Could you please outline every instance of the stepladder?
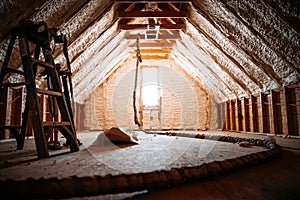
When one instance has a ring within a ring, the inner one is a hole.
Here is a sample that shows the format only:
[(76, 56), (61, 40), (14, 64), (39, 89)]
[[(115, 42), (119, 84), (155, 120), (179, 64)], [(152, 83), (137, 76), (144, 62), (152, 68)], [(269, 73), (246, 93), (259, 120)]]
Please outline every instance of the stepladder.
[[(40, 158), (49, 156), (49, 148), (54, 149), (59, 148), (58, 133), (61, 133), (66, 140), (66, 145), (70, 147), (71, 152), (78, 151), (80, 142), (77, 138), (74, 122), (74, 103), (72, 83), (71, 76), (72, 78), (71, 68), (67, 50), (67, 40), (65, 34), (57, 35), (57, 29), (49, 29), (45, 22), (35, 22), (29, 21), (20, 21), (19, 26), (12, 30), (11, 36), (1, 70), (0, 79), (0, 97), (4, 95), (5, 89), (13, 87), (23, 86), (26, 92), (25, 103), (20, 124), (8, 124), (1, 121), (0, 129), (8, 129), (17, 141), (17, 149), (23, 149), (24, 145), (26, 128), (30, 120), (32, 126), (37, 154)], [(66, 69), (62, 68), (60, 63), (55, 63), (54, 57), (53, 44), (63, 44), (63, 52), (66, 62)], [(9, 66), (11, 56), (14, 48), (18, 48), (21, 59), (19, 66)], [(39, 98), (42, 95), (47, 97), (47, 110), (50, 112), (46, 120), (41, 110)], [(17, 74), (22, 77), (20, 82), (13, 82), (9, 81), (9, 77)], [(1, 120), (7, 117), (8, 112), (1, 112)]]

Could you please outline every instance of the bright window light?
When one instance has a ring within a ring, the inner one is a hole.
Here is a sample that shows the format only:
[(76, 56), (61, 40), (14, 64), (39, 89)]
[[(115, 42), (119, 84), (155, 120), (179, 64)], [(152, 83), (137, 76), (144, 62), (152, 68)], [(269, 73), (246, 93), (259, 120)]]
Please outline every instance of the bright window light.
[(144, 106), (157, 106), (158, 104), (159, 97), (158, 86), (154, 84), (150, 84), (152, 85), (147, 85), (143, 86), (142, 93), (142, 101)]

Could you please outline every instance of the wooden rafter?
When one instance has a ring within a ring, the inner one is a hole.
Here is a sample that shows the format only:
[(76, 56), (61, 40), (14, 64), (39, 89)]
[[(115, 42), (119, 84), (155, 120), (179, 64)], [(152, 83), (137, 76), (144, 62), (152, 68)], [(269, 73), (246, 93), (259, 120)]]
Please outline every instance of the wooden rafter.
[[(152, 54), (159, 55), (170, 54), (171, 52), (171, 50), (167, 49), (144, 49), (140, 50), (140, 52), (142, 56), (146, 54), (148, 55)], [(133, 54), (136, 54), (135, 50), (134, 52), (130, 52)]]
[[(118, 27), (120, 30), (130, 30), (147, 29), (148, 25), (146, 24), (119, 24)], [(174, 30), (178, 30), (185, 29), (185, 24), (160, 24), (159, 27), (159, 29), (165, 29)]]
[[(116, 0), (113, 2), (122, 3), (134, 3), (132, 2), (139, 3), (147, 3), (150, 1), (140, 0), (130, 0), (132, 1), (128, 0)], [(180, 3), (187, 3), (195, 1), (193, 0), (182, 0), (180, 1), (173, 1), (171, 2)], [(158, 0), (160, 1), (156, 1), (154, 2), (161, 3), (167, 3), (171, 1), (167, 0)]]
[[(155, 40), (155, 42), (141, 42), (140, 44), (140, 48), (171, 48), (173, 47), (175, 43), (174, 40), (172, 40), (169, 42), (161, 42), (165, 40)], [(136, 45), (137, 44), (133, 43), (129, 46), (132, 47), (136, 47)]]
[(136, 4), (134, 3), (119, 3), (117, 6), (117, 10), (115, 11), (131, 11), (132, 9)]
[(128, 12), (118, 11), (115, 15), (119, 18), (187, 18), (188, 16), (188, 12), (186, 11), (178, 11), (180, 12), (168, 11), (159, 12), (153, 11), (132, 11)]
[[(180, 35), (178, 34), (165, 34), (161, 35), (158, 35), (157, 41), (158, 40), (175, 40), (180, 39)], [(134, 39), (135, 40), (138, 38), (142, 39), (141, 40), (145, 39), (145, 34), (139, 34), (141, 35), (135, 34), (131, 34), (127, 36), (126, 39), (130, 40)]]
[[(170, 54), (167, 54), (163, 55), (142, 55), (142, 59), (145, 60), (157, 60), (168, 59), (170, 58)], [(136, 55), (133, 55), (133, 58), (136, 59)]]

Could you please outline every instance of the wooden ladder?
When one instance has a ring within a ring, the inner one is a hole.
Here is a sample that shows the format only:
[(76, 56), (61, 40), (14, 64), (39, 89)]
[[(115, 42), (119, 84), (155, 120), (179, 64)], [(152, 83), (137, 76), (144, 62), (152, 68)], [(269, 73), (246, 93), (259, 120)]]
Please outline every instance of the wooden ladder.
[[(25, 85), (26, 87), (27, 93), (24, 113), (21, 125), (1, 125), (0, 129), (9, 129), (17, 142), (17, 149), (23, 149), (26, 129), (29, 116), (31, 119), (37, 152), (39, 158), (45, 157), (49, 157), (48, 146), (48, 140), (50, 136), (49, 132), (56, 129), (62, 133), (66, 140), (72, 152), (79, 150), (79, 141), (77, 138), (74, 125), (73, 114), (71, 106), (68, 86), (66, 78), (68, 73), (61, 72), (55, 67), (51, 49), (50, 46), (42, 46), (38, 41), (35, 45), (35, 50), (34, 57), (31, 56), (29, 44), (33, 42), (28, 39), (31, 37), (30, 32), (23, 28), (18, 27), (12, 31), (12, 33), (8, 48), (2, 67), (0, 77), (0, 85), (2, 88), (7, 87), (11, 87)], [(48, 95), (50, 103), (50, 110), (55, 113), (51, 121), (43, 122), (39, 103), (38, 94)], [(8, 67), (9, 60), (17, 38), (18, 38), (23, 70), (17, 70)], [(47, 90), (37, 88), (35, 84), (37, 67), (42, 67), (46, 73), (47, 79)], [(16, 73), (24, 76), (24, 82), (14, 83), (4, 83), (4, 79), (7, 74), (9, 75), (12, 73)], [(45, 61), (39, 60), (41, 47), (43, 51)], [(58, 121), (58, 112), (60, 110), (61, 122)]]

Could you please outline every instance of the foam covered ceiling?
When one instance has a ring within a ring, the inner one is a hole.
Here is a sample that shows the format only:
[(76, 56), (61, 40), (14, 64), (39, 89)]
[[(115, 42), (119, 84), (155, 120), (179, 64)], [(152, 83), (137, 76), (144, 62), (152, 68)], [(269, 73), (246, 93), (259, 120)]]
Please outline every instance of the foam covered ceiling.
[[(300, 75), (300, 0), (294, 0), (242, 0), (205, 0), (183, 1), (157, 1), (153, 2), (143, 1), (80, 0), (76, 1), (60, 0), (45, 1), (25, 0), (5, 0), (0, 2), (0, 61), (2, 65), (6, 52), (11, 30), (16, 27), (21, 19), (29, 19), (35, 21), (45, 21), (49, 27), (55, 27), (59, 29), (59, 33), (66, 35), (69, 42), (68, 49), (72, 68), (74, 92), (76, 101), (82, 102), (112, 73), (121, 65), (136, 59), (136, 38), (140, 37), (140, 47), (143, 61), (150, 63), (157, 62), (161, 59), (166, 59), (184, 69), (195, 81), (199, 81), (210, 93), (212, 97), (218, 102), (224, 101), (287, 86), (299, 85)], [(146, 40), (144, 35), (152, 19), (158, 27), (158, 39), (152, 40)], [(66, 67), (61, 46), (55, 48), (55, 61)], [(20, 55), (14, 52), (11, 58), (10, 66), (20, 67)]]

